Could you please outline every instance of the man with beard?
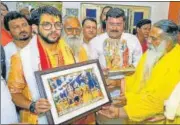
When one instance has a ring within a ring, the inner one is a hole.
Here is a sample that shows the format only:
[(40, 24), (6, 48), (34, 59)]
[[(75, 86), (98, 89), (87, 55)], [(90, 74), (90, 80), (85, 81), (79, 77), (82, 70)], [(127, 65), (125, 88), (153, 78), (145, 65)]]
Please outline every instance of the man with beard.
[[(80, 36), (81, 34), (81, 26), (79, 20), (75, 17), (66, 17), (66, 19), (64, 21), (64, 33), (65, 33), (64, 35), (66, 42), (69, 46), (71, 49), (71, 51), (75, 58), (74, 60), (77, 62), (87, 61), (88, 60), (88, 56), (86, 51), (82, 44), (82, 40)], [(76, 122), (76, 124), (95, 124), (95, 118), (94, 114), (90, 114), (90, 115)]]
[(106, 15), (108, 11), (113, 7), (110, 6), (105, 6), (102, 10), (100, 17), (100, 27), (98, 29), (98, 34), (102, 34), (102, 33), (106, 32)]
[(12, 37), (13, 37), (13, 41), (9, 43), (4, 47), (6, 60), (6, 78), (8, 78), (8, 75), (10, 66), (11, 56), (18, 52), (19, 51), (26, 46), (29, 42), (31, 38), (31, 28), (28, 21), (26, 17), (18, 12), (14, 11), (10, 11), (4, 18), (4, 25), (7, 31), (9, 31)]
[[(42, 70), (50, 69), (50, 68), (62, 66), (74, 63), (74, 60), (69, 48), (65, 43), (63, 39), (61, 39), (61, 29), (63, 28), (62, 23), (62, 18), (60, 12), (56, 8), (49, 6), (44, 6), (37, 9), (33, 11), (31, 15), (31, 23), (37, 25), (38, 30), (38, 34), (34, 36), (31, 40), (28, 45), (19, 52), (12, 56), (11, 61), (11, 65), (8, 80), (8, 85), (13, 101), (16, 105), (22, 109), (20, 112), (20, 118), (21, 122), (33, 124), (48, 124), (47, 119), (45, 115), (45, 112), (49, 111), (51, 107), (47, 99), (40, 98), (39, 92), (34, 73), (35, 71)], [(22, 29), (19, 25), (17, 28)], [(23, 32), (22, 37), (26, 34)], [(26, 24), (22, 24), (23, 26)]]
[(86, 50), (88, 57), (89, 59), (90, 57), (90, 53), (89, 44), (90, 40), (96, 36), (97, 34), (97, 23), (95, 19), (91, 18), (85, 18), (82, 22), (83, 37), (83, 46)]
[[(167, 20), (162, 20), (154, 24), (150, 32), (149, 39), (149, 43), (151, 43), (150, 47), (147, 51), (142, 57), (136, 69), (135, 74), (125, 79), (126, 85), (126, 90), (127, 105), (123, 108), (119, 108), (112, 106), (107, 106), (102, 109), (105, 109), (99, 112), (99, 113), (110, 118), (119, 117), (128, 117), (131, 121), (141, 123), (147, 123), (151, 121), (156, 115), (162, 115), (164, 111), (164, 103), (170, 96), (176, 86), (180, 80), (180, 64), (179, 66), (180, 58), (180, 46), (177, 42), (177, 36), (178, 28), (176, 24), (171, 21)], [(115, 100), (120, 103), (121, 103), (121, 100)], [(165, 121), (161, 121), (158, 123), (162, 123)]]
[(136, 26), (136, 33), (137, 31), (136, 35), (141, 45), (143, 52), (144, 53), (148, 48), (148, 44), (147, 39), (149, 35), (149, 33), (151, 29), (151, 20), (147, 19), (143, 19), (139, 21)]
[(71, 49), (76, 61), (76, 62), (80, 62), (85, 61), (88, 59), (87, 53), (82, 44), (81, 33), (81, 26), (79, 21), (78, 18), (74, 17), (66, 17), (64, 21), (64, 36), (65, 40)]
[(10, 32), (6, 31), (6, 29), (4, 27), (4, 17), (8, 12), (9, 11), (7, 5), (5, 3), (1, 2), (0, 3), (1, 17), (1, 41), (0, 41), (2, 46), (4, 46), (10, 42), (11, 42), (13, 38), (12, 37), (9, 33)]

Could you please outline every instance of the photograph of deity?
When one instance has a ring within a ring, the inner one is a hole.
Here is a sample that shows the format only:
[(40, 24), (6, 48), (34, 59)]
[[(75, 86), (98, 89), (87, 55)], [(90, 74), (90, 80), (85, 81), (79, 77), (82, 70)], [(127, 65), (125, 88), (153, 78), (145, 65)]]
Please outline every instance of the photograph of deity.
[(111, 102), (110, 95), (107, 91), (105, 78), (100, 67), (100, 64), (98, 60), (90, 60), (92, 61), (88, 61), (70, 65), (59, 67), (44, 71), (39, 71), (35, 72), (36, 79), (38, 84), (39, 91), (42, 98), (47, 98), (51, 105), (51, 109), (50, 111), (46, 113), (49, 125), (50, 124), (54, 124), (71, 123), (71, 122), (89, 114), (97, 111), (104, 105)]

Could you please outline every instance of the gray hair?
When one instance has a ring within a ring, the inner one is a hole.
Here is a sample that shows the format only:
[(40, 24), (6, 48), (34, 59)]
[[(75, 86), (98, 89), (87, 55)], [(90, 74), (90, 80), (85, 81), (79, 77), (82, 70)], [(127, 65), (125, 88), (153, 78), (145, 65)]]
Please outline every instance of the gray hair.
[(158, 22), (154, 24), (154, 26), (161, 29), (162, 31), (163, 29), (163, 33), (161, 37), (165, 39), (166, 40), (170, 40), (174, 43), (172, 44), (176, 44), (177, 42), (178, 27), (175, 23), (169, 20), (162, 20), (158, 21)]

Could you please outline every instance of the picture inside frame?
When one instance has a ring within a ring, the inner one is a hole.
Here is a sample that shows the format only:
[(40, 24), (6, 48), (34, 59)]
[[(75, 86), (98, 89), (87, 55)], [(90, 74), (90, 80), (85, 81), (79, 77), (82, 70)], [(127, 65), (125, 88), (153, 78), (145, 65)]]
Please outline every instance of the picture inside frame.
[(82, 115), (86, 115), (93, 110), (109, 102), (110, 102), (110, 95), (106, 91), (104, 80), (102, 79), (102, 75), (97, 64), (98, 63), (91, 63), (89, 64), (76, 67), (49, 73), (41, 75), (42, 83), (44, 87), (44, 90), (49, 101), (51, 105), (51, 111), (52, 117), (54, 121), (53, 124), (58, 124), (63, 123), (81, 116)]
[(54, 103), (55, 103), (57, 112), (58, 112), (58, 116), (61, 116), (68, 113), (72, 111), (78, 110), (80, 108), (90, 104), (93, 102), (96, 102), (104, 98), (104, 97), (100, 88), (100, 86), (97, 78), (95, 72), (94, 74), (93, 68), (91, 68), (86, 70), (74, 72), (72, 73), (59, 76), (51, 78), (48, 79), (48, 83), (51, 90), (52, 95)]

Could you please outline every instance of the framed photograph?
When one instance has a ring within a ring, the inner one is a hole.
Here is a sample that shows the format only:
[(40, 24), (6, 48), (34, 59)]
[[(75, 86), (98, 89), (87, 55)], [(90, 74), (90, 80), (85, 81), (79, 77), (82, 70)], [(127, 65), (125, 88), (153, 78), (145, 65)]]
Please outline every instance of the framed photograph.
[(66, 16), (73, 16), (78, 18), (79, 11), (78, 13), (78, 10), (80, 9), (74, 8), (66, 8), (65, 12), (66, 14)]
[(64, 66), (44, 71), (39, 71), (35, 72), (35, 74), (40, 94), (41, 98), (47, 98), (51, 105), (51, 110), (48, 112), (46, 114), (48, 121), (49, 124), (55, 124), (70, 123), (91, 113), (98, 111), (101, 107), (102, 106), (108, 103), (111, 103), (110, 95), (107, 91), (106, 84), (102, 71), (100, 67), (100, 64), (98, 60), (90, 60), (92, 61), (88, 61), (80, 63)]
[(51, 2), (43, 1), (32, 1), (34, 2), (26, 1), (22, 1), (20, 2), (15, 2), (17, 3), (16, 6), (16, 10), (19, 10), (23, 8), (28, 8), (29, 10), (33, 8), (35, 9), (41, 6), (46, 6), (47, 5), (52, 6), (56, 8), (60, 11), (62, 11), (62, 2), (58, 1)]

